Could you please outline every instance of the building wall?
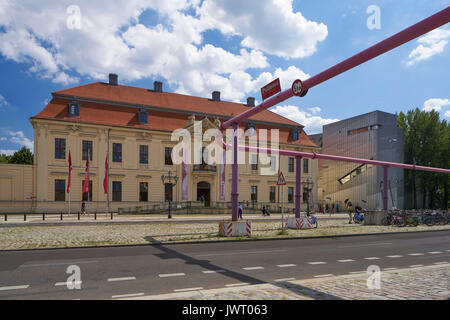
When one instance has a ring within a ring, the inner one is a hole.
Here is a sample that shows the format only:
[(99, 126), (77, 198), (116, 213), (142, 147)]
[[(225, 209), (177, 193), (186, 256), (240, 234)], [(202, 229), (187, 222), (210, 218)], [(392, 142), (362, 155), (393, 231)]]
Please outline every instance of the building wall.
[[(337, 122), (323, 127), (323, 140), (322, 153), (359, 158), (389, 161), (394, 162), (403, 162), (403, 130), (397, 127), (396, 116), (391, 114), (377, 111)], [(381, 184), (383, 179), (383, 169), (378, 166), (366, 165), (362, 167), (356, 163), (320, 160), (319, 193), (322, 201), (326, 202), (343, 204), (346, 199), (350, 199), (354, 204), (359, 203), (368, 209), (378, 209), (382, 208)], [(389, 182), (392, 195), (390, 191), (388, 207), (392, 208), (392, 198), (396, 207), (403, 208), (403, 169), (389, 168)], [(352, 178), (343, 184), (339, 183), (339, 179), (344, 178), (340, 181), (345, 181), (348, 174), (354, 170)], [(360, 171), (354, 171), (359, 167)]]
[[(69, 207), (69, 194), (65, 191), (65, 201), (55, 201), (55, 180), (65, 180), (65, 187), (67, 191), (69, 149), (71, 153), (73, 170), (70, 197), (70, 212), (80, 211), (82, 199), (82, 182), (85, 177), (85, 160), (82, 160), (82, 140), (92, 141), (93, 147), (92, 158), (90, 162), (90, 180), (92, 180), (93, 201), (87, 203), (88, 210), (106, 211), (107, 197), (103, 190), (103, 182), (105, 171), (105, 157), (108, 147), (108, 132), (109, 134), (109, 162), (110, 166), (109, 185), (110, 209), (115, 210), (126, 207), (141, 206), (147, 203), (139, 202), (139, 182), (149, 182), (149, 204), (164, 201), (164, 186), (160, 177), (171, 170), (173, 175), (180, 177), (173, 191), (173, 201), (182, 201), (181, 165), (164, 165), (164, 147), (174, 147), (177, 142), (170, 141), (170, 133), (154, 131), (71, 123), (59, 121), (32, 119), (31, 122), (34, 128), (34, 166), (0, 165), (0, 199), (9, 201), (9, 208), (4, 207), (0, 210), (11, 210), (12, 201), (21, 201), (15, 211), (54, 212), (66, 212)], [(246, 164), (239, 165), (239, 202), (251, 201), (251, 186), (257, 186), (258, 192), (257, 199), (259, 203), (270, 201), (270, 186), (276, 187), (276, 203), (281, 201), (280, 188), (276, 186), (278, 176), (278, 170), (272, 175), (261, 175), (262, 168), (271, 166), (258, 163), (258, 170), (253, 170), (247, 160)], [(216, 172), (193, 172), (193, 165), (188, 165), (189, 201), (197, 201), (197, 183), (204, 181), (211, 184), (211, 202), (220, 201), (220, 168), (218, 164)], [(294, 187), (295, 195), (295, 170), (291, 174), (288, 170), (288, 157), (282, 156), (278, 162), (288, 184), (284, 188), (284, 201), (288, 204), (288, 187)], [(309, 159), (309, 173), (304, 173), (302, 167), (302, 180), (311, 179), (314, 183), (312, 195), (312, 202), (317, 200), (318, 161)], [(55, 138), (66, 139), (66, 150), (65, 159), (55, 159)], [(122, 202), (112, 202), (112, 181), (122, 181)], [(231, 201), (231, 165), (226, 165), (225, 201)], [(139, 145), (149, 145), (149, 165), (139, 164)], [(122, 143), (122, 162), (118, 163), (113, 162), (113, 143)], [(294, 146), (280, 143), (280, 148), (285, 149), (310, 152), (317, 152), (319, 148)], [(33, 195), (35, 200), (24, 203), (26, 195)], [(306, 208), (302, 203), (302, 211)]]

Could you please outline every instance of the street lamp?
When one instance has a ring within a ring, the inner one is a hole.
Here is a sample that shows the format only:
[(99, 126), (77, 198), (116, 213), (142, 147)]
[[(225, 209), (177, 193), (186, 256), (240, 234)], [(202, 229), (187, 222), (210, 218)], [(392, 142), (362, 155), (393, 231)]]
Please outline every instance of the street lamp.
[(309, 179), (311, 178), (307, 178), (307, 180), (302, 182), (303, 188), (306, 192), (307, 210), (307, 214), (308, 218), (310, 216), (309, 199), (309, 194), (312, 190), (314, 184), (312, 180)]
[[(172, 193), (172, 187), (176, 185), (178, 180), (178, 176), (172, 176), (172, 174), (170, 170), (168, 172), (168, 176), (162, 175), (161, 177), (164, 187), (165, 185), (165, 181), (167, 180), (170, 187), (170, 194), (168, 197), (169, 206), (168, 219), (170, 219), (172, 218), (171, 211)], [(174, 181), (174, 183), (172, 183), (172, 178)]]

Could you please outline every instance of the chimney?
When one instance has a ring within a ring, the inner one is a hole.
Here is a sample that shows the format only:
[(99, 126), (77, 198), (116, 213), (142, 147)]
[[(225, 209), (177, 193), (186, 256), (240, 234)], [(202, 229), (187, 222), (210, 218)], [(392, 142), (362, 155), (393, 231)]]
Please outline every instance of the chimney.
[(118, 75), (116, 74), (110, 73), (109, 76), (109, 85), (116, 86), (118, 85)]
[(220, 102), (220, 92), (218, 91), (213, 91), (212, 94), (212, 100), (215, 101)]
[(163, 83), (159, 81), (154, 81), (154, 92), (158, 92), (160, 93), (164, 92), (162, 90)]
[(253, 97), (248, 97), (247, 100), (247, 106), (251, 107), (255, 107), (255, 98)]

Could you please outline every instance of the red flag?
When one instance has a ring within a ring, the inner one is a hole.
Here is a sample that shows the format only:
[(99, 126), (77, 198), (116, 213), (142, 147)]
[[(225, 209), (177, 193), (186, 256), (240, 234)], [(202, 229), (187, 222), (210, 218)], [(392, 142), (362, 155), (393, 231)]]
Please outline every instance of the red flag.
[(104, 193), (107, 194), (108, 192), (108, 155), (106, 156), (105, 165), (105, 176), (103, 181)]
[(86, 193), (90, 194), (89, 193), (90, 189), (89, 188), (89, 154), (86, 161), (86, 170), (85, 179), (83, 187), (83, 194)]
[(71, 180), (72, 168), (72, 164), (71, 153), (69, 149), (69, 160), (68, 158), (69, 166), (69, 173), (68, 180), (67, 193), (70, 193)]

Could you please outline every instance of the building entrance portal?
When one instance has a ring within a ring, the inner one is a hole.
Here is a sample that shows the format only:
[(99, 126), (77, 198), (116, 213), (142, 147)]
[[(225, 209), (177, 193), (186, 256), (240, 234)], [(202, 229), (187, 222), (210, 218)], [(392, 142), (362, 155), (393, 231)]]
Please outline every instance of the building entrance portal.
[(204, 202), (206, 207), (209, 207), (210, 205), (210, 192), (211, 186), (210, 188), (210, 183), (206, 182), (202, 181), (204, 182), (199, 182), (197, 185), (197, 201), (202, 201)]

